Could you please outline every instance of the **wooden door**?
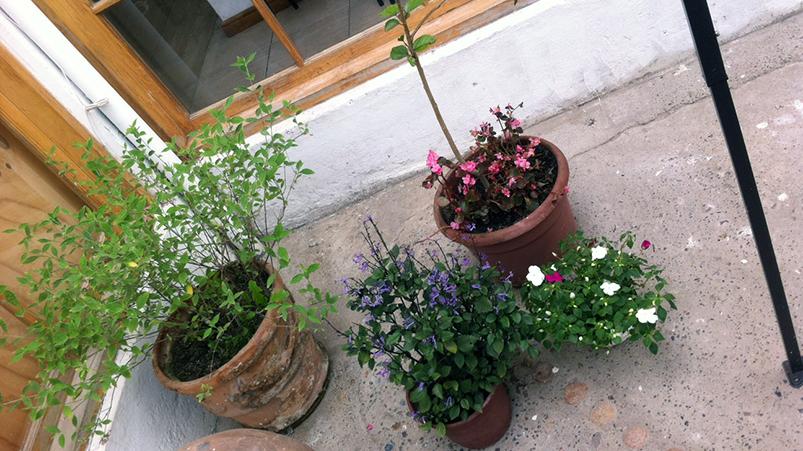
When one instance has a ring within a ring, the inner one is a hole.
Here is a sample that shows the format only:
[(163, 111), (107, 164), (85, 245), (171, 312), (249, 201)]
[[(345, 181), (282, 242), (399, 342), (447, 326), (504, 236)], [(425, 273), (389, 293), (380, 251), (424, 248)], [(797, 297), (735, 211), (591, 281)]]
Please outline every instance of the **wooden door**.
[[(74, 210), (78, 209), (84, 204), (65, 184), (60, 178), (55, 175), (18, 139), (10, 131), (0, 119), (0, 230), (15, 228), (21, 224), (40, 221), (57, 206)], [(3, 409), (0, 413), (0, 451), (27, 449), (41, 449), (48, 445), (41, 442), (42, 436), (37, 430), (32, 430), (30, 421), (25, 411)], [(14, 351), (12, 343), (0, 349), (0, 392), (6, 401), (16, 398), (29, 380), (35, 376), (38, 370), (36, 362), (30, 357), (15, 363), (10, 362)], [(17, 244), (21, 238), (18, 234), (0, 234), (0, 283), (12, 287), (23, 305), (28, 299), (25, 293), (15, 281), (26, 269), (20, 262), (22, 248)], [(13, 313), (13, 309), (0, 297), (0, 315), (9, 327), (8, 338), (24, 336), (25, 327), (36, 319), (31, 317), (18, 318)]]

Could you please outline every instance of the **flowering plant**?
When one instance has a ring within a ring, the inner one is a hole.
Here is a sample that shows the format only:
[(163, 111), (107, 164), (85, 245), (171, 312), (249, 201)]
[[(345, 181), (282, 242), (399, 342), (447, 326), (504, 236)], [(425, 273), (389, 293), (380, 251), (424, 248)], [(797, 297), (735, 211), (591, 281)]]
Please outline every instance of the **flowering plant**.
[[(543, 343), (547, 348), (558, 348), (565, 342), (590, 346), (596, 349), (607, 348), (627, 340), (641, 340), (652, 353), (658, 353), (658, 342), (665, 339), (657, 329), (658, 323), (666, 320), (668, 308), (676, 309), (673, 295), (663, 291), (666, 284), (661, 268), (650, 264), (640, 255), (631, 252), (635, 245), (635, 236), (630, 232), (624, 233), (616, 244), (604, 238), (587, 238), (579, 231), (561, 244), (562, 258), (546, 269), (531, 265), (522, 293), (525, 303), (535, 317), (536, 328), (547, 336)], [(653, 247), (652, 243), (644, 241), (639, 245), (641, 253)]]
[(404, 386), (414, 410), (412, 415), (427, 430), (434, 429), (442, 436), (448, 423), (464, 420), (474, 412), (480, 411), (487, 397), (508, 375), (514, 359), (522, 350), (535, 357), (537, 350), (532, 342), (535, 337), (532, 316), (516, 304), (509, 281), (500, 279), (500, 272), (490, 265), (472, 265), (470, 261), (445, 254), (440, 247), (429, 251), (427, 257), (419, 259), (411, 248), (388, 247), (372, 219), (365, 222), (363, 235), (371, 251), (368, 256), (358, 254), (354, 259), (365, 275), (361, 278), (344, 279), (349, 308), (366, 314), (364, 321), (345, 332), (348, 342), (344, 349), (351, 355), (356, 355), (361, 366), (367, 366), (394, 383)]
[[(517, 106), (495, 107), (490, 110), (499, 127), (499, 132), (487, 121), (471, 132), (475, 142), (464, 162), (456, 164), (430, 150), (427, 160), (427, 165), (431, 172), (422, 185), (430, 189), (436, 181), (443, 187), (442, 194), (438, 199), (444, 217), (452, 229), (470, 232), (488, 232), (510, 226), (533, 212), (549, 195), (557, 179), (557, 161), (554, 155), (542, 146), (539, 138), (523, 136), (521, 121), (513, 116), (522, 103)], [(451, 169), (447, 177), (445, 168)]]

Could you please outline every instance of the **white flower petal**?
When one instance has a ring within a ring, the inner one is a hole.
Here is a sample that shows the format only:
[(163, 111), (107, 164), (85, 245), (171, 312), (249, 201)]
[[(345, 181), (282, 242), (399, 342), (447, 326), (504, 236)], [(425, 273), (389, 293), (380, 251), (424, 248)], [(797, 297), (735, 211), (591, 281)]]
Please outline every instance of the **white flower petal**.
[(604, 281), (600, 286), (600, 287), (606, 295), (611, 296), (615, 294), (621, 287), (620, 285), (614, 282)]
[(528, 272), (526, 279), (534, 286), (541, 286), (545, 279), (545, 276), (539, 267), (535, 265), (529, 267)]
[(640, 323), (646, 323), (655, 324), (659, 319), (656, 313), (656, 307), (646, 309), (639, 309), (637, 313), (636, 312), (636, 317)]
[(591, 255), (592, 261), (595, 260), (599, 260), (605, 258), (608, 252), (607, 248), (603, 246), (597, 246), (591, 249)]

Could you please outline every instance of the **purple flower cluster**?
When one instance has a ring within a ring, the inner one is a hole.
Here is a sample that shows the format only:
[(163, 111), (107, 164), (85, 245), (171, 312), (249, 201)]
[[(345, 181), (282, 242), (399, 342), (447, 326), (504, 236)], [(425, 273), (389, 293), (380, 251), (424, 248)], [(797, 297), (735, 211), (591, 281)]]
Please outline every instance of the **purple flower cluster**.
[(451, 282), (448, 272), (435, 269), (430, 274), (427, 279), (430, 286), (429, 295), (429, 306), (433, 308), (439, 305), (454, 308), (458, 306), (459, 302), (457, 295), (457, 285)]

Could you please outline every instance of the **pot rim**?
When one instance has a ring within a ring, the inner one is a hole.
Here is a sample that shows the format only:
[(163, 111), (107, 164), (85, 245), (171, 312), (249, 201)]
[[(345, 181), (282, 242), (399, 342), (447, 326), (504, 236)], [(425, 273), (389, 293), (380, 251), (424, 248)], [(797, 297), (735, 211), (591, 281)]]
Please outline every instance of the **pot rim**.
[[(163, 348), (167, 342), (164, 337), (169, 329), (160, 328), (157, 338), (152, 350), (152, 363), (157, 379), (166, 386), (179, 392), (190, 393), (195, 393), (205, 384), (209, 385), (214, 380), (218, 380), (220, 376), (238, 369), (243, 362), (249, 360), (261, 352), (260, 342), (269, 341), (276, 332), (274, 325), (278, 322), (284, 322), (278, 315), (278, 310), (274, 309), (266, 314), (259, 326), (247, 343), (228, 361), (212, 372), (198, 378), (187, 381), (181, 381), (170, 376), (161, 368), (163, 352)], [(278, 273), (267, 261), (263, 265), (267, 273), (277, 275), (273, 284), (274, 289), (287, 289)], [(291, 319), (294, 312), (289, 311)]]
[[(485, 412), (486, 408), (493, 398), (495, 398), (500, 390), (507, 390), (506, 383), (502, 382), (495, 386), (492, 392), (487, 395), (483, 405), (483, 410), (472, 413), (469, 417), (464, 420), (446, 424), (446, 428), (452, 428), (462, 426), (478, 417)], [(413, 405), (410, 399), (410, 393), (405, 391), (405, 395), (409, 410), (412, 412), (414, 411)]]
[[(490, 232), (474, 233), (453, 230), (444, 222), (437, 199), (442, 195), (443, 185), (439, 186), (434, 198), (433, 207), (436, 224), (441, 232), (451, 240), (468, 246), (485, 247), (513, 240), (526, 233), (548, 218), (556, 206), (561, 197), (565, 196), (565, 189), (568, 184), (569, 176), (569, 168), (567, 159), (556, 145), (543, 138), (527, 135), (522, 135), (523, 138), (539, 138), (542, 145), (554, 155), (557, 161), (558, 171), (555, 182), (549, 195), (537, 208), (526, 217), (507, 227)], [(451, 170), (446, 179), (453, 177)]]

